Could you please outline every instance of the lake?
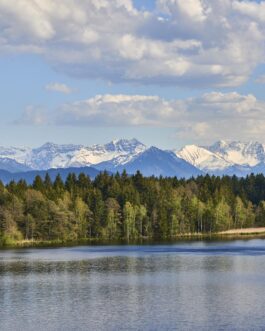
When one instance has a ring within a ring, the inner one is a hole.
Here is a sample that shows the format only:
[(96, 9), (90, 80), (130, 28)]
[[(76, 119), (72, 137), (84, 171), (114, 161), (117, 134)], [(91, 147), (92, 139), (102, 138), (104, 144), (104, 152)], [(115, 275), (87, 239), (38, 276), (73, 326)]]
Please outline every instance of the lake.
[(181, 242), (174, 244), (131, 246), (99, 246), (39, 249), (0, 250), (0, 331), (43, 330), (47, 331), (106, 330), (110, 331), (129, 330), (249, 330), (265, 330), (265, 239), (216, 242)]

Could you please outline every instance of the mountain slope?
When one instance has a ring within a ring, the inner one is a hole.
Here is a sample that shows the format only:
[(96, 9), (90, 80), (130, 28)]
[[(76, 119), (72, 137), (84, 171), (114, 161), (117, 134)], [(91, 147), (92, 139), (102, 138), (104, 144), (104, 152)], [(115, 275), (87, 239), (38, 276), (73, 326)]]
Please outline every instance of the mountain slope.
[(231, 166), (232, 164), (224, 159), (224, 158), (210, 151), (205, 148), (194, 145), (187, 145), (179, 151), (174, 151), (176, 155), (177, 156), (185, 160), (196, 167), (200, 168), (199, 169), (207, 171), (207, 172), (225, 169)]
[[(0, 148), (0, 159), (7, 158), (29, 169), (36, 170), (46, 170), (52, 168), (84, 167), (121, 157), (121, 162), (127, 162), (136, 155), (142, 152), (146, 149), (146, 146), (135, 139), (128, 140), (124, 139), (116, 140), (104, 145), (95, 145), (90, 147), (86, 147), (82, 145), (60, 145), (51, 143), (47, 143), (38, 148), (31, 149), (2, 148)], [(3, 165), (2, 167), (0, 161), (0, 169), (6, 169)], [(22, 169), (13, 169), (19, 171)]]
[(127, 162), (140, 153), (146, 150), (146, 146), (137, 140), (135, 139), (128, 140), (124, 139), (119, 140), (115, 140), (107, 144), (103, 145), (96, 145), (89, 147), (83, 148), (80, 152), (76, 154), (75, 158), (73, 161), (77, 160), (82, 164), (86, 164), (88, 163), (93, 165), (112, 160), (119, 160), (120, 163)]
[(245, 142), (233, 141), (229, 142), (225, 141), (219, 141), (212, 145), (207, 148), (207, 149), (218, 156), (222, 157), (224, 159), (228, 162), (234, 164), (242, 165), (255, 166), (260, 163), (265, 161), (265, 154), (264, 147), (261, 143), (255, 142)]
[(0, 158), (7, 158), (11, 160), (15, 160), (17, 162), (21, 164), (25, 164), (25, 161), (29, 154), (30, 154), (31, 150), (30, 148), (23, 147), (19, 148), (15, 147), (6, 147), (0, 146)]
[(19, 172), (27, 171), (31, 170), (30, 167), (27, 166), (23, 164), (21, 164), (16, 161), (12, 159), (6, 158), (0, 158), (0, 169), (5, 170), (12, 173)]
[(257, 142), (225, 141), (221, 140), (210, 146), (203, 146), (190, 145), (186, 146), (179, 151), (175, 151), (176, 155), (183, 158), (183, 159), (197, 167), (206, 173), (217, 175), (227, 175), (231, 176), (234, 175), (243, 177), (251, 173), (265, 173), (265, 153), (264, 146)]
[(188, 177), (203, 173), (218, 175), (230, 175), (245, 176), (251, 173), (265, 173), (265, 149), (263, 144), (255, 142), (225, 141), (221, 140), (210, 146), (205, 146), (187, 145), (180, 150), (168, 151), (163, 151), (154, 147), (148, 149), (145, 145), (135, 139), (119, 139), (103, 145), (95, 145), (88, 147), (81, 145), (60, 145), (51, 143), (47, 143), (38, 148), (30, 149), (31, 148), (0, 147), (0, 169), (8, 171), (10, 173), (19, 173), (32, 170), (36, 170), (41, 171), (51, 169), (60, 169), (93, 167), (99, 170), (106, 170), (112, 172), (126, 170), (130, 173), (140, 170), (145, 175), (155, 175)]
[(25, 163), (32, 169), (39, 170), (46, 170), (52, 168), (63, 168), (72, 166), (72, 159), (79, 150), (84, 147), (80, 145), (60, 145), (51, 143), (47, 143), (39, 147), (34, 149), (29, 153)]
[(177, 157), (173, 152), (163, 151), (155, 147), (151, 147), (135, 157), (130, 161), (122, 165), (111, 167), (111, 163), (103, 163), (97, 166), (96, 165), (97, 169), (106, 169), (113, 171), (117, 171), (121, 172), (125, 170), (130, 174), (134, 174), (138, 170), (145, 176), (163, 176), (165, 177), (176, 176), (180, 178), (184, 177), (187, 178), (193, 176), (197, 176), (203, 173), (202, 172), (189, 163), (182, 159)]

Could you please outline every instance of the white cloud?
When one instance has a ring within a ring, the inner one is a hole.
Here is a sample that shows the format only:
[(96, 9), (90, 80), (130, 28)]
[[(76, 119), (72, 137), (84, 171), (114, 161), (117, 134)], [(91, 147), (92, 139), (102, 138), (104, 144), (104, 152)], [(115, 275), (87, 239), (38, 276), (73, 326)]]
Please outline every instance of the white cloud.
[(51, 84), (47, 84), (45, 87), (46, 90), (51, 91), (57, 92), (65, 94), (69, 94), (74, 92), (74, 90), (70, 87), (65, 84), (61, 83), (49, 83)]
[(126, 95), (98, 95), (93, 98), (64, 105), (58, 109), (54, 119), (55, 123), (59, 125), (102, 126), (136, 126), (140, 125), (155, 126), (161, 119), (161, 117), (166, 117), (172, 110), (171, 106), (167, 101), (163, 100), (156, 96), (146, 96), (136, 95), (132, 96)]
[(256, 21), (257, 20), (263, 22), (265, 22), (265, 4), (262, 0), (260, 3), (258, 3), (254, 1), (234, 1), (233, 4), (233, 8), (241, 14), (250, 17)]
[(180, 0), (157, 0), (158, 8), (159, 8), (163, 11), (169, 15), (171, 15), (176, 18), (182, 20), (187, 18), (193, 21), (198, 22), (203, 22), (207, 17), (207, 13), (201, 0), (184, 0), (186, 1)]
[(15, 3), (9, 0), (0, 0), (0, 53), (22, 52), (39, 54), (56, 69), (72, 76), (86, 78), (100, 78), (114, 82), (135, 82), (143, 84), (159, 84), (216, 87), (238, 86), (247, 80), (257, 65), (264, 62), (265, 54), (265, 0), (259, 3), (245, 0), (157, 0), (157, 8), (152, 11), (138, 11), (131, 0), (66, 0), (62, 1), (50, 0), (16, 0)]
[(156, 96), (130, 95), (98, 95), (93, 98), (65, 104), (58, 108), (52, 111), (44, 113), (38, 109), (29, 108), (22, 117), (19, 122), (23, 124), (38, 124), (47, 123), (60, 126), (115, 127), (140, 127), (138, 126), (159, 128), (163, 127), (175, 129), (179, 138), (202, 143), (211, 141), (217, 139), (252, 139), (263, 140), (265, 123), (265, 102), (258, 100), (252, 95), (242, 95), (235, 92), (227, 93), (211, 92), (198, 97), (184, 99), (166, 100)]

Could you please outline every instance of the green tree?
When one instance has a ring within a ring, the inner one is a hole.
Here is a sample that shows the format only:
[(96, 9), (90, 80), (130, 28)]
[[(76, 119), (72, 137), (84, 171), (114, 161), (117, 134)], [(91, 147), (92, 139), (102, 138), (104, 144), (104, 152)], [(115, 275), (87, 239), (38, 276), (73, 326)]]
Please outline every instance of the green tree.
[(231, 229), (232, 220), (231, 209), (230, 207), (224, 199), (222, 198), (215, 208), (215, 228), (214, 226), (215, 231), (219, 231), (228, 230), (230, 227)]
[(129, 241), (130, 239), (135, 238), (137, 237), (136, 224), (136, 214), (135, 209), (131, 203), (130, 202), (126, 202), (123, 210), (124, 220), (124, 234), (125, 238)]

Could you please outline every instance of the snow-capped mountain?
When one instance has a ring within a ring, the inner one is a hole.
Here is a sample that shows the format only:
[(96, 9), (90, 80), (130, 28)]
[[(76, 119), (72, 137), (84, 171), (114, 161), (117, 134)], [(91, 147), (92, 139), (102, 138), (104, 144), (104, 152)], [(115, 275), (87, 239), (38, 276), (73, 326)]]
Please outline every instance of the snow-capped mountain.
[(31, 170), (31, 168), (23, 164), (17, 162), (17, 161), (7, 158), (2, 157), (1, 159), (0, 157), (0, 169), (3, 170), (9, 171), (10, 173), (23, 172)]
[(42, 146), (38, 148), (32, 149), (30, 153), (29, 152), (25, 161), (26, 165), (30, 167), (35, 170), (44, 170), (54, 168), (62, 168), (71, 167), (73, 163), (72, 161), (76, 154), (84, 147), (80, 145), (59, 145), (51, 143), (47, 143)]
[(264, 147), (261, 143), (255, 142), (244, 142), (234, 141), (230, 142), (224, 141), (220, 141), (208, 147), (208, 150), (221, 157), (227, 161), (233, 164), (255, 166), (260, 163), (265, 161), (265, 154)]
[(212, 152), (204, 147), (200, 147), (195, 145), (187, 145), (179, 151), (174, 151), (176, 155), (177, 156), (185, 160), (194, 166), (204, 171), (213, 171), (225, 169), (233, 165), (233, 162), (230, 162), (226, 160), (221, 156)]
[(172, 177), (176, 176), (180, 178), (184, 177), (185, 178), (202, 174), (200, 170), (192, 165), (181, 158), (177, 157), (173, 152), (169, 151), (164, 151), (155, 147), (150, 147), (139, 154), (135, 156), (130, 160), (125, 163), (118, 163), (116, 159), (109, 161), (96, 165), (96, 168), (102, 170), (106, 169), (112, 172), (121, 172), (125, 169), (129, 174), (133, 174), (140, 170), (143, 175), (148, 176), (157, 176)]
[(156, 175), (186, 177), (195, 176), (201, 174), (230, 175), (245, 176), (251, 173), (265, 173), (265, 145), (257, 142), (219, 141), (210, 146), (205, 146), (187, 145), (180, 150), (168, 151), (164, 151), (155, 147), (149, 148), (134, 138), (130, 140), (121, 139), (102, 145), (85, 146), (83, 145), (60, 145), (51, 143), (47, 143), (37, 148), (29, 149), (31, 148), (0, 147), (0, 169), (13, 173), (33, 170), (64, 169), (72, 168), (93, 167), (99, 170), (107, 170), (113, 172), (125, 170), (129, 173), (133, 173), (139, 170), (145, 175)]
[[(203, 174), (200, 170), (192, 165), (181, 158), (177, 157), (173, 152), (161, 150), (155, 147), (151, 147), (145, 151), (131, 161), (127, 163), (125, 168), (128, 173), (134, 173), (138, 170), (140, 170), (144, 176), (157, 176), (172, 177), (176, 176), (179, 178), (188, 178), (192, 176), (196, 177), (197, 176)], [(119, 166), (118, 169), (120, 172), (124, 166)]]
[[(136, 139), (126, 140), (125, 138), (120, 140), (115, 140), (107, 144), (103, 145), (95, 145), (89, 148), (86, 148), (87, 153), (84, 162), (88, 161), (94, 165), (99, 163), (113, 160), (117, 164), (123, 164), (128, 162), (137, 155), (145, 151), (147, 147)], [(79, 160), (81, 155), (78, 155)]]
[(200, 146), (192, 145), (186, 146), (179, 151), (175, 151), (175, 154), (194, 165), (206, 173), (221, 175), (230, 175), (245, 176), (252, 172), (256, 173), (260, 170), (265, 169), (265, 148), (261, 143), (255, 142), (224, 141), (224, 140), (217, 142), (210, 146)]
[(1, 168), (1, 161), (16, 162), (18, 167), (16, 171), (21, 171), (22, 166), (27, 169), (38, 170), (45, 170), (55, 168), (84, 167), (93, 165), (112, 160), (116, 160), (116, 164), (122, 164), (130, 161), (134, 157), (145, 150), (146, 146), (135, 139), (128, 140), (124, 139), (116, 140), (104, 145), (94, 145), (90, 147), (86, 147), (82, 145), (60, 145), (51, 143), (47, 143), (38, 148), (31, 149), (25, 148), (26, 149), (8, 148), (0, 148), (0, 170)]
[(22, 147), (24, 148), (10, 147), (5, 147), (1, 146), (0, 149), (0, 159), (13, 160), (20, 164), (25, 164), (28, 156), (29, 153), (30, 155), (31, 150), (30, 148)]

